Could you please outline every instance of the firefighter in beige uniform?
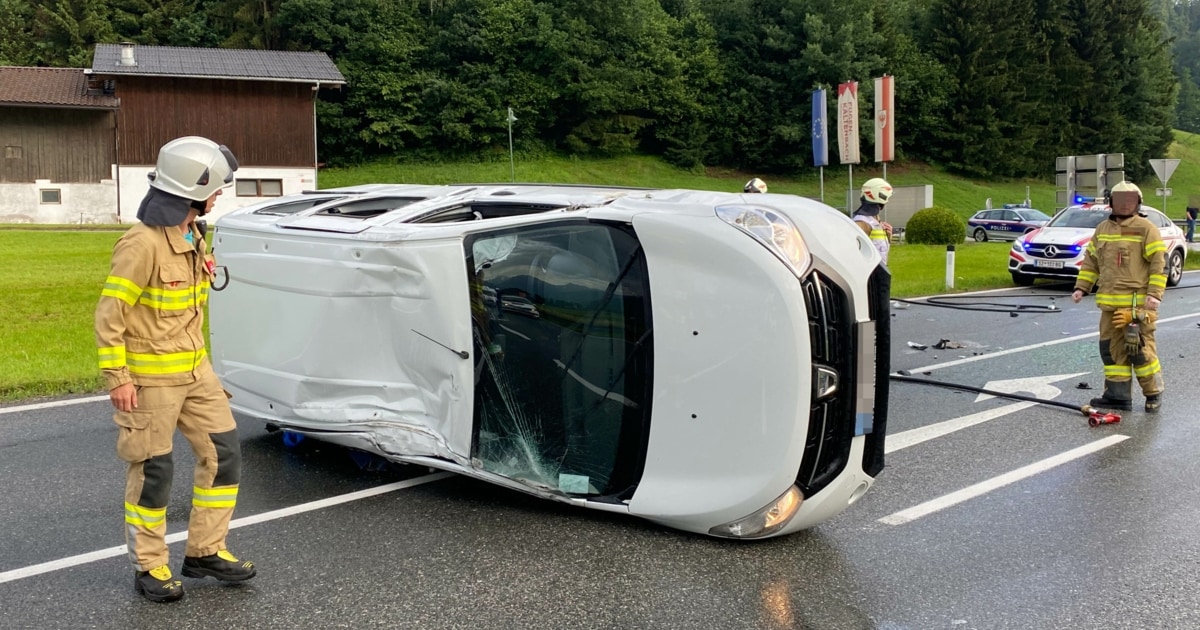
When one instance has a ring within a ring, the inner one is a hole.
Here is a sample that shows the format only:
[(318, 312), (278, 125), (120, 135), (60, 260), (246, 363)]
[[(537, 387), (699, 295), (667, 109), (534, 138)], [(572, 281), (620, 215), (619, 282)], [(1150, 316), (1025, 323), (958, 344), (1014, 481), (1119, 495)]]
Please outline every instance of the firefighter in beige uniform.
[(1098, 225), (1088, 245), (1072, 298), (1077, 303), (1097, 284), (1096, 303), (1101, 311), (1099, 350), (1104, 364), (1105, 386), (1103, 396), (1091, 399), (1092, 406), (1114, 409), (1132, 410), (1132, 379), (1135, 375), (1145, 396), (1145, 411), (1154, 412), (1160, 408), (1164, 382), (1156, 350), (1155, 333), (1159, 305), (1166, 289), (1165, 260), (1166, 246), (1157, 227), (1138, 212), (1142, 200), (1141, 191), (1132, 183), (1122, 182), (1111, 188), (1110, 217)]
[(240, 446), (228, 399), (208, 360), (201, 325), (215, 263), (194, 220), (209, 211), (222, 189), (230, 184), (238, 164), (228, 149), (202, 137), (184, 137), (169, 142), (160, 150), (150, 189), (137, 212), (140, 221), (115, 244), (110, 270), (94, 316), (99, 360), (116, 414), (118, 456), (128, 463), (124, 504), (127, 547), (136, 570), (135, 589), (152, 601), (174, 601), (183, 596), (183, 584), (170, 573), (166, 541), (166, 509), (173, 477), (172, 448), (174, 430), (178, 427), (195, 452), (193, 499), (182, 575), (189, 577), (211, 576), (224, 581), (242, 581), (255, 576), (254, 564), (238, 560), (226, 550), (225, 540), (238, 492), (240, 472)]

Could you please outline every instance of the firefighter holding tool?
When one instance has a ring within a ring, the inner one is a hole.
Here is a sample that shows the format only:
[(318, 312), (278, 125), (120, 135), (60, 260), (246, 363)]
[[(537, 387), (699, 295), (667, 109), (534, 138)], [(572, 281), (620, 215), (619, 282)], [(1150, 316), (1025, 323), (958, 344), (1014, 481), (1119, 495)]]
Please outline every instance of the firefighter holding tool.
[(225, 146), (197, 136), (172, 140), (160, 149), (148, 192), (140, 205), (137, 223), (115, 243), (109, 274), (94, 314), (100, 365), (115, 411), (118, 456), (128, 464), (124, 496), (125, 533), (129, 556), (135, 568), (135, 590), (151, 601), (166, 602), (183, 598), (183, 584), (170, 572), (166, 539), (166, 512), (173, 476), (172, 443), (176, 428), (187, 438), (195, 455), (192, 499), (182, 576), (213, 577), (223, 581), (244, 581), (255, 576), (254, 564), (236, 559), (225, 547), (226, 536), (238, 494), (241, 460), (237, 429), (227, 397), (206, 355), (202, 313), (211, 285), (215, 264), (195, 221), (211, 209), (222, 189), (232, 184), (238, 162)]
[(1071, 299), (1077, 303), (1097, 285), (1096, 304), (1100, 308), (1099, 349), (1104, 366), (1105, 384), (1103, 396), (1091, 399), (1090, 404), (1096, 408), (1132, 410), (1132, 379), (1136, 376), (1145, 398), (1145, 411), (1154, 413), (1160, 409), (1164, 382), (1156, 350), (1155, 333), (1159, 306), (1166, 288), (1165, 261), (1167, 248), (1156, 225), (1139, 212), (1142, 200), (1141, 189), (1129, 182), (1122, 182), (1112, 187), (1110, 194), (1110, 216), (1098, 225), (1088, 245)]

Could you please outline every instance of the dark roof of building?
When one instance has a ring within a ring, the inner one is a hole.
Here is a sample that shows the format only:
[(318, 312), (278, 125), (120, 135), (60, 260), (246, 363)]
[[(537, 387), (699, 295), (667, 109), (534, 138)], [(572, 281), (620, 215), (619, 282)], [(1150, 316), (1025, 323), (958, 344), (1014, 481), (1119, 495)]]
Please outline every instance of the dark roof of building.
[(116, 97), (96, 89), (88, 90), (88, 77), (83, 68), (60, 68), (0, 66), (0, 105), (15, 105), (60, 108), (116, 109), (120, 103)]
[(341, 85), (345, 83), (344, 77), (324, 52), (306, 52), (132, 45), (133, 65), (121, 64), (123, 44), (96, 44), (92, 70), (95, 74), (112, 75), (128, 75), (269, 81), (280, 82), (317, 82)]

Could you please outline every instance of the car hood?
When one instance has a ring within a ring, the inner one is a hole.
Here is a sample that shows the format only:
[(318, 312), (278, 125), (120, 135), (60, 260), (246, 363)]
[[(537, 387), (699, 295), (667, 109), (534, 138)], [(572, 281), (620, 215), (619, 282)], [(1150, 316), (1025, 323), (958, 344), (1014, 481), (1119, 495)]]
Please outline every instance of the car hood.
[(1054, 227), (1048, 228), (1044, 227), (1024, 237), (1025, 242), (1043, 244), (1066, 245), (1072, 245), (1088, 241), (1094, 233), (1094, 228), (1064, 228)]

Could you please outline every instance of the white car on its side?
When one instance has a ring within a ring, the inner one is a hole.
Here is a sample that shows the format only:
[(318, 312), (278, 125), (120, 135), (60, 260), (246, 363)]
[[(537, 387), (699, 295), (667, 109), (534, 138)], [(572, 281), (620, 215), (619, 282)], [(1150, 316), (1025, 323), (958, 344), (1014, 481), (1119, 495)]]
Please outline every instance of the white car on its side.
[(218, 220), (212, 239), (220, 269), (210, 307), (213, 360), (238, 412), (303, 435), (409, 463), (443, 469), (558, 501), (641, 517), (670, 527), (727, 538), (760, 538), (790, 533), (834, 517), (864, 495), (883, 466), (889, 366), (889, 273), (863, 232), (841, 213), (816, 201), (788, 195), (518, 184), (441, 186), (371, 185), (279, 198), (230, 213)]
[[(1109, 216), (1108, 205), (1101, 203), (1085, 203), (1066, 208), (1057, 214), (1044, 227), (1028, 232), (1016, 239), (1009, 253), (1008, 268), (1015, 284), (1025, 286), (1032, 285), (1037, 278), (1064, 280), (1074, 283), (1084, 259), (1084, 251), (1097, 226)], [(1188, 249), (1183, 230), (1157, 209), (1143, 205), (1139, 211), (1158, 227), (1167, 247), (1165, 271), (1168, 286), (1175, 286), (1180, 282)]]

